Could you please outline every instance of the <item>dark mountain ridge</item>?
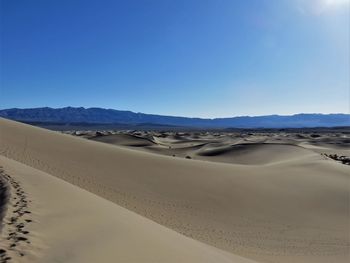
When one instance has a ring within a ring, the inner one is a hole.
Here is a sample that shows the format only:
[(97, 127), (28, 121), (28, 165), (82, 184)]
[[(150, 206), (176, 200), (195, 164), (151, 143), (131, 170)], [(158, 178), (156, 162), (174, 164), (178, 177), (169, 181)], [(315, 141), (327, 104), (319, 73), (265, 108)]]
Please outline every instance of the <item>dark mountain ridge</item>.
[(137, 125), (146, 123), (152, 125), (164, 125), (188, 127), (215, 128), (291, 128), (324, 127), (350, 126), (350, 114), (298, 114), (287, 116), (276, 115), (258, 116), (243, 116), (237, 117), (208, 119), (204, 118), (195, 118), (168, 116), (139, 113), (111, 109), (75, 107), (55, 108), (44, 107), (38, 108), (22, 109), (16, 108), (0, 110), (0, 117), (25, 122), (40, 122), (70, 124), (74, 123), (107, 124), (111, 124), (115, 123), (120, 124)]

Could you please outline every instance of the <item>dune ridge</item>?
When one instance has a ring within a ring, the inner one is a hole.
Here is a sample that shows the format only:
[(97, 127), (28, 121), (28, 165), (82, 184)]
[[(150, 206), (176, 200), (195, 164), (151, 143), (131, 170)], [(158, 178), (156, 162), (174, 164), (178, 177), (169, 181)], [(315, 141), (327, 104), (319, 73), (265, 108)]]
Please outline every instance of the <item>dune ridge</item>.
[(349, 256), (349, 167), (332, 161), (311, 150), (305, 149), (296, 153), (297, 158), (280, 162), (272, 162), (268, 165), (252, 165), (230, 164), (188, 160), (152, 154), (123, 148), (113, 145), (103, 144), (1, 119), (0, 147), (2, 155), (48, 173), (89, 191), (189, 237), (238, 255), (264, 262), (347, 262)]

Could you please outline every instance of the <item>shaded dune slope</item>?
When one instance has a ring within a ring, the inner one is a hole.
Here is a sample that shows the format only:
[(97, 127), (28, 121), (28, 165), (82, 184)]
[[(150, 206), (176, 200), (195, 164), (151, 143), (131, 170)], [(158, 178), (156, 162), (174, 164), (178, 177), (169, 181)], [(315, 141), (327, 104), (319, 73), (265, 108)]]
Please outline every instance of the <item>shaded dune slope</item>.
[(247, 164), (251, 165), (258, 164), (266, 164), (284, 161), (286, 160), (288, 161), (292, 159), (302, 158), (313, 153), (301, 147), (289, 144), (265, 143), (246, 143), (244, 144), (227, 145), (220, 147), (212, 147), (208, 146), (203, 148), (196, 152), (196, 154), (202, 157), (217, 157), (211, 159), (215, 160), (219, 158), (223, 161), (240, 164)]
[(311, 151), (299, 153), (299, 158), (266, 166), (233, 165), (181, 159), (151, 154), (117, 147), (113, 145), (103, 144), (1, 119), (0, 149), (1, 154), (56, 176), (96, 194), (165, 226), (185, 235), (233, 253), (264, 262), (347, 262), (349, 254), (349, 187), (349, 167), (333, 162)]
[(137, 147), (141, 147), (154, 145), (153, 141), (149, 139), (131, 135), (125, 134), (114, 134), (116, 135), (100, 136), (94, 137), (93, 140), (106, 143), (118, 145), (128, 146)]

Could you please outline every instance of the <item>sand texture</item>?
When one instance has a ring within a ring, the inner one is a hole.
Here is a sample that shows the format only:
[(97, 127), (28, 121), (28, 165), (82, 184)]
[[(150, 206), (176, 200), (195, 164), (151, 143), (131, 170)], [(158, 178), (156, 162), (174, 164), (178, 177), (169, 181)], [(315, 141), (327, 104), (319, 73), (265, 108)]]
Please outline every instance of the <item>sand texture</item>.
[[(114, 262), (226, 262), (253, 263), (253, 261), (239, 257), (229, 253), (186, 237), (134, 213), (113, 203), (68, 183), (51, 176), (43, 172), (4, 157), (0, 157), (0, 162), (6, 172), (6, 178), (11, 182), (13, 195), (9, 208), (8, 215), (5, 219), (5, 228), (2, 234), (1, 245), (6, 252), (4, 258), (11, 257), (12, 262)], [(25, 208), (26, 214), (19, 217), (16, 211), (20, 208), (12, 206), (19, 199), (18, 188), (26, 200), (30, 201)], [(12, 218), (16, 218), (14, 224), (9, 225)]]
[[(34, 221), (25, 224), (30, 242), (16, 241), (24, 247), (16, 253), (6, 248), (6, 252), (20, 262), (25, 258), (34, 262), (98, 262), (135, 262), (249, 262), (248, 259), (257, 262), (349, 262), (349, 187), (350, 167), (327, 157), (321, 153), (335, 153), (349, 156), (349, 138), (345, 135), (325, 135), (317, 138), (284, 134), (223, 135), (207, 134), (191, 135), (170, 133), (162, 134), (113, 134), (106, 136), (87, 136), (90, 140), (0, 119), (0, 162), (5, 174), (14, 180), (11, 185), (12, 192), (16, 192), (13, 185), (19, 184), (25, 198), (23, 210), (32, 209), (22, 217)], [(7, 222), (14, 200), (9, 200)], [(2, 232), (2, 237), (7, 235), (6, 225)], [(23, 257), (16, 254), (25, 253)]]

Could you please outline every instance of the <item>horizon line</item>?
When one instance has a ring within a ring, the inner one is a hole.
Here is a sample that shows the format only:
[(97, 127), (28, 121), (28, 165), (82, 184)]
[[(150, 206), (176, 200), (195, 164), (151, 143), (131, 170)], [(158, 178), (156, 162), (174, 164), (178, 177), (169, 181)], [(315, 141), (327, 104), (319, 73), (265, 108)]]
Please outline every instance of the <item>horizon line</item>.
[(0, 111), (7, 110), (17, 109), (21, 110), (40, 109), (47, 108), (56, 110), (59, 109), (72, 108), (77, 109), (81, 108), (86, 110), (89, 109), (98, 109), (111, 110), (127, 112), (131, 112), (137, 114), (155, 115), (159, 116), (174, 117), (186, 118), (201, 119), (211, 119), (209, 120), (218, 119), (234, 118), (247, 117), (256, 117), (275, 116), (286, 117), (290, 116), (303, 115), (339, 115), (337, 114), (346, 115), (350, 115), (350, 113), (345, 113), (341, 112), (331, 113), (309, 112), (303, 112), (288, 114), (281, 114), (275, 113), (275, 114), (253, 115), (239, 115), (224, 117), (200, 117), (172, 115), (167, 114), (151, 113), (140, 112), (131, 110), (124, 110), (112, 108), (95, 107), (77, 106), (52, 107), (46, 106), (41, 106), (43, 107), (38, 107), (20, 108), (16, 107), (8, 108), (1, 108)]

